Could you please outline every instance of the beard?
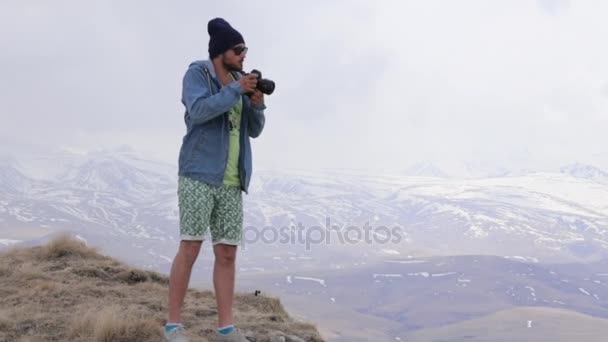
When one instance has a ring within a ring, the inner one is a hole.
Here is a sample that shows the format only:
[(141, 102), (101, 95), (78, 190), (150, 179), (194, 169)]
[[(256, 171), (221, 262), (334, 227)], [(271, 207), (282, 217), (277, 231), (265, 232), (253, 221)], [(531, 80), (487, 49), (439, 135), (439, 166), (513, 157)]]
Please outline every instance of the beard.
[(230, 63), (226, 60), (228, 59), (224, 57), (222, 62), (224, 66), (228, 71), (241, 72), (242, 70), (243, 62), (241, 61), (237, 63)]

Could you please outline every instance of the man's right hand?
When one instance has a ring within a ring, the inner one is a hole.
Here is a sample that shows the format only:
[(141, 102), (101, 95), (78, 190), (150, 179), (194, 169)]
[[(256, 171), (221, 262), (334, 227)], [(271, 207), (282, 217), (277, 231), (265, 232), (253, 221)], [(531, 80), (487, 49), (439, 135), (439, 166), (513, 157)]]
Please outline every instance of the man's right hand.
[(257, 75), (253, 74), (247, 74), (239, 79), (239, 82), (244, 93), (252, 93), (256, 89), (257, 83)]

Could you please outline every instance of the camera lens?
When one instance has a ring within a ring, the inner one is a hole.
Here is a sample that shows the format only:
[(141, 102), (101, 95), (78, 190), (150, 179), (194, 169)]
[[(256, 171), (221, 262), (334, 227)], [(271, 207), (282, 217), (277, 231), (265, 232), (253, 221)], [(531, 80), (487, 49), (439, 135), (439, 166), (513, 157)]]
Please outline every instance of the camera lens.
[(257, 84), (257, 88), (263, 93), (267, 95), (269, 95), (273, 93), (275, 88), (275, 82), (271, 80), (265, 79), (260, 79)]

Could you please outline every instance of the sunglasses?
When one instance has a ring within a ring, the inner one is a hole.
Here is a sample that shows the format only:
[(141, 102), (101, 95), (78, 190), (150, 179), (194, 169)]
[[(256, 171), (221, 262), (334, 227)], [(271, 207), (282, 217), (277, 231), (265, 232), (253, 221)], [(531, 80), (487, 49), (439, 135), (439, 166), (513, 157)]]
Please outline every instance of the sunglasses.
[(237, 56), (243, 54), (241, 53), (245, 53), (246, 54), (248, 50), (248, 47), (240, 45), (231, 48)]

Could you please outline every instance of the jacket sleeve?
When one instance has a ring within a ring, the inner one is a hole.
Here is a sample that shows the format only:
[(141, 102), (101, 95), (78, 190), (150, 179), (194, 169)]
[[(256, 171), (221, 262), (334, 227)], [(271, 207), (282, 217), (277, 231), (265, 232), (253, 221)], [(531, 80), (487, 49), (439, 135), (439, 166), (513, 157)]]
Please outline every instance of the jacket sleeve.
[(239, 82), (235, 81), (221, 88), (218, 93), (211, 95), (210, 85), (206, 76), (201, 68), (195, 66), (188, 69), (183, 79), (182, 101), (188, 112), (193, 124), (202, 124), (215, 118), (230, 110), (238, 101), (242, 94), (242, 89)]
[(253, 138), (257, 138), (261, 133), (264, 127), (265, 123), (265, 116), (264, 111), (266, 108), (266, 106), (262, 104), (261, 106), (251, 106), (249, 111), (248, 120), (248, 126), (249, 126), (248, 130), (249, 136)]

